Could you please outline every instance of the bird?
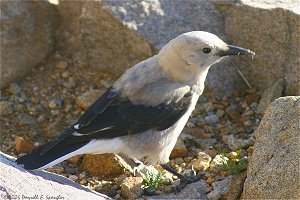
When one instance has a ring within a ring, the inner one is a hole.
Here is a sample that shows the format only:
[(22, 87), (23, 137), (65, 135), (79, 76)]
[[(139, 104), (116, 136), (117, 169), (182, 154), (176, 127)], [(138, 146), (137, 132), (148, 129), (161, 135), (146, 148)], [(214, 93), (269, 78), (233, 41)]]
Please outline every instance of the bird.
[(227, 56), (240, 55), (256, 55), (253, 51), (226, 43), (217, 36), (211, 33), (203, 31), (191, 31), (180, 35), (169, 42), (155, 55), (138, 63), (131, 68), (125, 71), (115, 83), (85, 111), (81, 117), (65, 131), (55, 139), (33, 149), (32, 152), (17, 159), (16, 163), (23, 166), (26, 170), (46, 169), (73, 156), (83, 154), (122, 153), (133, 159), (143, 159), (145, 163), (154, 165), (159, 164), (165, 169), (179, 177), (182, 182), (189, 183), (194, 181), (178, 173), (168, 165), (169, 157), (178, 137), (182, 131), (197, 103), (199, 97), (203, 91), (206, 77), (211, 66), (219, 62)]

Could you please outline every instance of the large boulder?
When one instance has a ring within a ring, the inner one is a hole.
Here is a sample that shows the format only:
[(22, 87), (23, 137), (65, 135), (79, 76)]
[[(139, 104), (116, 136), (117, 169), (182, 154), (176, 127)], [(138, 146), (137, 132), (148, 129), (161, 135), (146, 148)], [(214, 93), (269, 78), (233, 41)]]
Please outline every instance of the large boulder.
[(23, 76), (50, 54), (53, 50), (55, 42), (55, 34), (56, 26), (58, 22), (57, 17), (57, 13), (53, 5), (52, 5), (46, 1), (20, 1), (1, 1), (0, 7), (1, 11), (0, 25), (1, 45), (1, 60), (0, 65), (1, 71), (0, 88), (4, 88), (10, 83)]
[(215, 0), (215, 6), (223, 13), (225, 20), (225, 32), (231, 40), (231, 43), (249, 48), (254, 51), (256, 55), (253, 60), (236, 58), (234, 63), (238, 63), (239, 68), (251, 85), (257, 87), (261, 90), (268, 88), (277, 82), (281, 78), (285, 80), (285, 89), (284, 93), (287, 95), (300, 95), (299, 84), (300, 86), (300, 65), (299, 61), (300, 49), (300, 17), (299, 0), (293, 0), (280, 1), (274, 0), (263, 1), (251, 0), (241, 0), (236, 3), (229, 3), (237, 1), (219, 1)]
[(146, 40), (133, 31), (129, 29), (116, 19), (112, 13), (99, 1), (60, 1), (57, 8), (61, 18), (61, 25), (58, 32), (58, 43), (57, 45), (65, 56), (70, 57), (78, 64), (89, 67), (92, 67), (99, 72), (106, 72), (116, 77), (122, 74), (127, 69), (140, 61), (152, 56), (156, 49)]
[(288, 97), (283, 97), (276, 100), (269, 106), (264, 116), (256, 133), (256, 142), (254, 146), (254, 151), (248, 168), (246, 180), (244, 184), (243, 199), (299, 199), (300, 195), (299, 191), (300, 185), (299, 178), (300, 170), (299, 166), (300, 144), (300, 127), (299, 123), (300, 113), (300, 96), (290, 96)]
[(1, 199), (72, 199), (76, 200), (85, 199), (111, 199), (104, 195), (88, 189), (62, 176), (51, 173), (44, 171), (27, 171), (22, 168), (15, 163), (13, 158), (1, 152), (0, 153), (0, 193)]
[[(175, 1), (157, 0), (135, 1), (120, 1), (102, 0), (109, 7), (122, 23), (146, 38), (158, 48), (161, 48), (170, 40), (185, 32), (193, 31), (197, 30), (210, 32), (215, 34), (226, 41), (227, 41), (224, 31), (224, 24), (223, 19), (210, 1)], [(227, 95), (234, 90), (240, 90), (246, 88), (242, 81), (235, 68), (231, 63), (231, 59), (226, 59), (211, 68), (207, 78), (206, 84), (209, 89), (219, 96)]]

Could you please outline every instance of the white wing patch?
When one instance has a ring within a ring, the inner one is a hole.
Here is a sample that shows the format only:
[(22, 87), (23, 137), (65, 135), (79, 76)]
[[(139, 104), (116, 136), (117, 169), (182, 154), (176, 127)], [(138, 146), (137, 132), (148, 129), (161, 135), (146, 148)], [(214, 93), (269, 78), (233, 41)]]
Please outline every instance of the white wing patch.
[[(103, 131), (108, 130), (114, 127), (115, 126), (111, 126), (109, 127), (108, 127), (98, 130), (94, 132), (91, 133), (99, 132)], [(88, 134), (83, 134), (76, 132), (72, 133), (73, 136), (83, 136)], [(74, 128), (77, 128), (75, 126), (78, 126), (76, 125), (75, 125), (74, 124)]]

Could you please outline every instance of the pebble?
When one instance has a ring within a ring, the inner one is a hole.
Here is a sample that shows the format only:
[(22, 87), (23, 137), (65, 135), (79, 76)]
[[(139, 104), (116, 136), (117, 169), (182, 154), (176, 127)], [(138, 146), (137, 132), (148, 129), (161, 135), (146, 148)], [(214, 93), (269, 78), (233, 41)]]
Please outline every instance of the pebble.
[(121, 195), (119, 194), (117, 194), (113, 197), (116, 199), (120, 199), (121, 197)]
[(56, 98), (56, 99), (51, 100), (48, 105), (51, 109), (54, 109), (62, 107), (62, 103), (63, 104), (61, 99)]
[(203, 152), (199, 152), (198, 157), (197, 159), (192, 160), (189, 164), (189, 166), (193, 166), (193, 168), (199, 171), (206, 170), (208, 169), (210, 164), (211, 158), (209, 155)]
[(186, 127), (190, 128), (194, 128), (195, 126), (195, 124), (191, 122), (187, 122)]
[(19, 121), (19, 123), (22, 125), (31, 125), (36, 123), (36, 119), (30, 115), (26, 113), (20, 113), (19, 117), (18, 115)]
[(219, 121), (219, 117), (216, 115), (215, 114), (211, 114), (211, 115), (205, 117), (206, 122), (209, 123), (215, 123)]
[(67, 177), (73, 181), (77, 181), (78, 179), (79, 178), (75, 175), (69, 175), (69, 177)]
[(0, 101), (0, 115), (8, 115), (12, 113), (13, 113), (13, 109), (10, 103), (11, 102), (5, 101)]
[(217, 116), (221, 118), (224, 116), (225, 112), (224, 110), (218, 109), (216, 113)]
[(59, 61), (56, 65), (57, 68), (65, 70), (67, 68), (68, 64), (66, 61)]
[(19, 95), (21, 91), (21, 87), (16, 83), (13, 83), (9, 84), (9, 86), (7, 90), (10, 94), (15, 95)]
[(230, 105), (226, 110), (226, 111), (230, 118), (236, 122), (239, 122), (240, 120), (241, 115), (240, 114), (238, 110), (238, 106), (234, 104)]
[(19, 136), (15, 136), (15, 147), (17, 152), (20, 153), (28, 153), (32, 150), (33, 146), (33, 145), (28, 142), (23, 138)]
[(184, 162), (183, 158), (179, 157), (177, 158), (175, 158), (175, 163), (179, 165)]

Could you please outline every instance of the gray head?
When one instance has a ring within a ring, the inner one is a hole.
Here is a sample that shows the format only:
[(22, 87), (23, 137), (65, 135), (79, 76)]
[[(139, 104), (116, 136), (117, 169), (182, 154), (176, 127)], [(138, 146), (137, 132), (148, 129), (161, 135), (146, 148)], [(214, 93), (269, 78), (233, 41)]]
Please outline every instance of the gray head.
[(254, 52), (247, 49), (242, 48), (227, 44), (215, 35), (207, 32), (199, 31), (194, 31), (179, 35), (179, 36), (172, 40), (165, 46), (161, 50), (158, 55), (158, 59), (159, 63), (164, 70), (170, 77), (179, 82), (190, 84), (194, 84), (200, 81), (204, 81), (207, 73), (210, 66), (222, 60), (224, 57), (234, 55), (254, 55)]

